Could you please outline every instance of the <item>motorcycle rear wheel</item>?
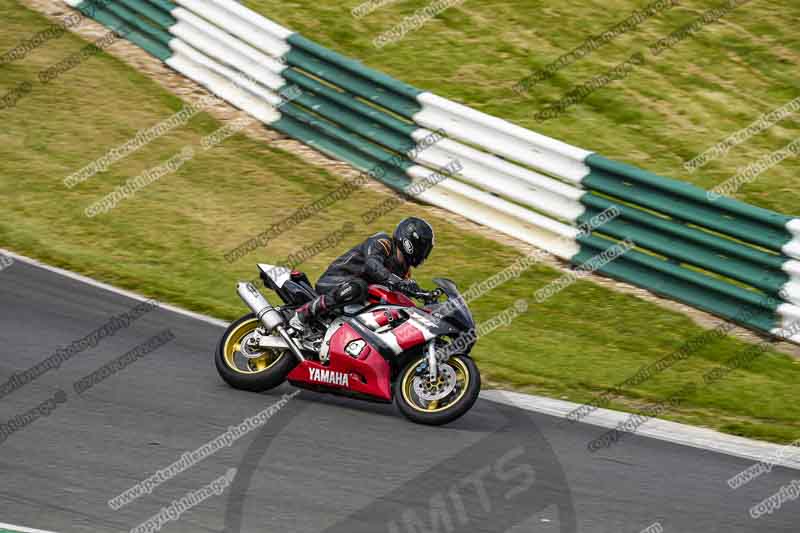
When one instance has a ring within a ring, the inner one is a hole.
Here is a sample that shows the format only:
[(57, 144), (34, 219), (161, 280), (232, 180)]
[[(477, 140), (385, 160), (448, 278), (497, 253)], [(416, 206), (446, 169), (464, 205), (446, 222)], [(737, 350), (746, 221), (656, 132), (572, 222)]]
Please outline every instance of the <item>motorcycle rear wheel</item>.
[[(461, 417), (473, 406), (479, 395), (481, 384), (480, 372), (471, 357), (463, 355), (454, 355), (444, 364), (451, 369), (446, 372), (441, 373), (437, 383), (424, 382), (427, 378), (427, 369), (421, 373), (417, 370), (426, 360), (426, 358), (415, 358), (402, 371), (394, 384), (394, 401), (401, 413), (413, 422), (428, 425), (444, 425)], [(446, 374), (451, 376), (450, 371), (454, 372), (456, 383), (451, 393), (444, 390), (446, 396), (437, 400), (426, 400), (420, 396), (419, 391), (424, 390), (422, 394), (441, 395), (437, 393), (447, 380)]]
[(296, 364), (296, 360), (289, 350), (263, 349), (251, 345), (247, 342), (261, 324), (255, 314), (251, 313), (242, 317), (230, 325), (221, 338), (215, 356), (215, 364), (218, 372), (224, 381), (234, 388), (248, 391), (261, 392), (277, 387), (285, 381), (288, 374)]

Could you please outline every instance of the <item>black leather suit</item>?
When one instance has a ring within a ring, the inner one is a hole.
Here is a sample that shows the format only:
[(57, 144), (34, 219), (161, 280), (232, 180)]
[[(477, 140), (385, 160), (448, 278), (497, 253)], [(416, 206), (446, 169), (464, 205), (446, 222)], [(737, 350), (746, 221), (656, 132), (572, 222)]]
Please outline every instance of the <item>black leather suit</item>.
[(374, 235), (333, 261), (317, 282), (316, 289), (320, 296), (297, 310), (305, 321), (310, 316), (314, 316), (348, 304), (366, 300), (367, 284), (388, 284), (393, 274), (403, 279), (407, 277), (410, 270), (398, 252), (393, 237), (382, 232)]

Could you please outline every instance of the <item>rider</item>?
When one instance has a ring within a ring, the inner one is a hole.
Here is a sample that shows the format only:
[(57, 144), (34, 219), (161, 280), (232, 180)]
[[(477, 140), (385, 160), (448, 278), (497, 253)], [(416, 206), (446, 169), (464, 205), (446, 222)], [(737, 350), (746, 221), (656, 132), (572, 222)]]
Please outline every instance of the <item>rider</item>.
[(302, 332), (309, 320), (323, 313), (350, 303), (366, 301), (368, 284), (379, 284), (403, 291), (419, 291), (419, 286), (410, 277), (411, 267), (418, 267), (427, 259), (434, 246), (434, 232), (432, 226), (424, 220), (416, 217), (409, 217), (400, 222), (391, 237), (385, 232), (377, 233), (335, 260), (317, 282), (316, 289), (320, 296), (297, 309), (289, 323), (293, 329)]

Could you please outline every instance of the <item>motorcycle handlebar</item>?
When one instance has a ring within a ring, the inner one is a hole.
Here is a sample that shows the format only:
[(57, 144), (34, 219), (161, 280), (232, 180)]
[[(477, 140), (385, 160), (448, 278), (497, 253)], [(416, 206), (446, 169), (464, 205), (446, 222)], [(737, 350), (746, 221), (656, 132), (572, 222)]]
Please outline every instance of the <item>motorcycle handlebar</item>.
[(427, 303), (431, 303), (437, 301), (439, 297), (443, 295), (444, 291), (441, 288), (437, 288), (431, 291), (415, 290), (409, 288), (405, 288), (398, 282), (389, 284), (392, 290), (398, 291), (410, 297), (422, 300)]
[(432, 291), (422, 291), (424, 290), (416, 291), (408, 291), (408, 295), (414, 298), (422, 300), (426, 302), (432, 302), (437, 300), (444, 292), (439, 288)]

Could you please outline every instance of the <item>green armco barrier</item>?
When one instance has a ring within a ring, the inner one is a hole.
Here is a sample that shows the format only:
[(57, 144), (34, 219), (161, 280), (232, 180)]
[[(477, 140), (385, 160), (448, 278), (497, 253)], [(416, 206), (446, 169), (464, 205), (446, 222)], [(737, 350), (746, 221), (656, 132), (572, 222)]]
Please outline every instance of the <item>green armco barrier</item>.
[(581, 183), (590, 190), (597, 190), (634, 204), (643, 206), (734, 237), (778, 251), (792, 239), (786, 227), (791, 217), (724, 197), (713, 200), (708, 198), (708, 192), (693, 185), (657, 175), (629, 165), (613, 161), (593, 153), (586, 159), (586, 163), (593, 170)]
[(632, 204), (644, 207), (727, 235), (777, 251), (792, 239), (787, 230), (755, 219), (725, 211), (709, 202), (696, 202), (684, 196), (671, 193), (622, 176), (595, 169), (581, 182), (588, 189), (598, 191)]
[[(782, 266), (789, 258), (785, 256), (767, 252), (737, 241), (694, 228), (673, 219), (660, 217), (639, 209), (610, 200), (590, 191), (581, 198), (581, 202), (594, 213), (613, 207), (619, 211), (622, 218), (637, 224), (658, 230), (673, 236), (717, 251), (721, 253), (739, 258), (772, 269), (781, 270)], [(579, 223), (587, 223), (592, 217), (585, 214), (579, 218)], [(603, 226), (597, 230), (603, 232)]]
[(158, 7), (167, 12), (170, 12), (178, 7), (178, 5), (174, 3), (169, 0), (147, 0), (152, 4)]
[(177, 22), (169, 13), (162, 8), (155, 6), (146, 0), (118, 0), (130, 9), (143, 15), (159, 26), (161, 28), (166, 30)]
[[(781, 302), (773, 297), (733, 286), (700, 273), (688, 270), (663, 259), (645, 254), (636, 250), (630, 250), (623, 256), (601, 267), (597, 271), (608, 276), (621, 280), (746, 326), (768, 332), (779, 326), (774, 312)], [(615, 244), (615, 242), (591, 236), (578, 238), (582, 245), (581, 252), (572, 258), (573, 264), (581, 265)]]
[(142, 19), (140, 14), (129, 9), (121, 3), (115, 3), (111, 2), (107, 4), (107, 9), (118, 17), (149, 36), (152, 37), (162, 44), (167, 46), (172, 37), (168, 32), (147, 22)]
[(348, 162), (356, 168), (365, 172), (373, 171), (375, 178), (390, 187), (398, 191), (403, 191), (411, 184), (411, 180), (399, 169), (384, 160), (377, 160), (362, 153), (314, 128), (307, 125), (288, 116), (283, 117), (269, 126), (320, 151), (338, 160)]
[[(634, 250), (629, 250), (623, 258), (627, 261), (647, 266), (651, 269), (670, 275), (677, 279), (692, 283), (705, 288), (710, 292), (714, 292), (728, 296), (749, 304), (766, 306), (763, 294), (736, 286), (703, 273), (688, 269), (673, 262)], [(604, 250), (609, 247), (608, 243), (615, 244), (615, 242), (604, 238), (589, 235), (577, 238), (581, 244), (599, 250)]]
[(305, 38), (296, 33), (287, 38), (287, 42), (294, 47), (301, 49), (327, 62), (335, 65), (358, 76), (369, 80), (411, 100), (415, 100), (423, 91), (385, 74), (365, 66), (361, 62), (351, 59)]
[(354, 74), (322, 59), (297, 49), (293, 48), (284, 56), (288, 64), (308, 72), (367, 100), (402, 116), (410, 119), (421, 110), (421, 105), (414, 100), (394, 92), (371, 80)]
[(304, 91), (302, 95), (292, 102), (301, 105), (307, 109), (337, 124), (374, 142), (382, 145), (396, 152), (404, 153), (412, 149), (416, 144), (411, 138), (397, 133), (376, 122), (367, 120), (361, 115), (339, 105), (325, 98)]
[(590, 168), (600, 170), (638, 182), (667, 192), (673, 195), (684, 197), (700, 204), (705, 204), (748, 218), (785, 230), (787, 223), (794, 218), (773, 211), (761, 208), (723, 196), (715, 200), (708, 199), (706, 190), (687, 183), (661, 176), (627, 164), (617, 162), (596, 154), (592, 154), (585, 161)]
[[(594, 154), (576, 148), (580, 155), (565, 155), (554, 149), (557, 156), (590, 167), (579, 183), (587, 190), (578, 200), (587, 209), (577, 220), (577, 224), (589, 224), (608, 208), (617, 208), (619, 216), (575, 238), (581, 250), (569, 260), (579, 266), (623, 240), (633, 241), (636, 247), (596, 271), (714, 314), (753, 329), (770, 332), (781, 326), (786, 309), (776, 316), (782, 297), (795, 302), (798, 263), (784, 254), (795, 256), (798, 246), (788, 228), (791, 217), (724, 197), (713, 197), (703, 189)], [(487, 128), (515, 137), (507, 127), (479, 115), (462, 116), (426, 93), (294, 33), (286, 39), (290, 49), (282, 56), (288, 66), (279, 73), (286, 83), (278, 92), (291, 101), (277, 107), (280, 113), (267, 126), (367, 173), (396, 191), (403, 192), (413, 183), (407, 174), (414, 164), (405, 154), (416, 146), (413, 136), (421, 129), (415, 118), (430, 128), (437, 126), (420, 114), (433, 118), (450, 113), (468, 127)], [(95, 20), (113, 29), (126, 28), (126, 38), (165, 62), (173, 55), (167, 43), (176, 38), (169, 30), (178, 22), (171, 12), (179, 6), (193, 13), (193, 2), (175, 3), (169, 0), (112, 0), (101, 0), (93, 6)], [(492, 134), (471, 137), (462, 144), (493, 155)], [(248, 107), (252, 97), (264, 100), (263, 93), (238, 86), (238, 96), (229, 100)], [(217, 95), (233, 89), (214, 75), (203, 79)], [(235, 37), (237, 26), (228, 22), (208, 20)], [(512, 142), (533, 142), (522, 135)], [(477, 176), (464, 176), (465, 187)], [(550, 157), (546, 142), (543, 157)], [(452, 142), (462, 142), (454, 132)], [(298, 86), (303, 93), (294, 95)]]
[(366, 118), (377, 122), (401, 134), (409, 136), (420, 128), (416, 125), (402, 120), (379, 109), (366, 104), (347, 93), (329, 87), (291, 67), (285, 70), (281, 74), (288, 82), (293, 83), (306, 90), (325, 97), (338, 104), (362, 115)]
[(81, 2), (76, 8), (86, 15), (114, 31), (120, 33), (127, 40), (140, 47), (152, 55), (163, 61), (165, 61), (172, 56), (172, 52), (169, 48), (152, 37), (143, 33), (119, 17), (109, 11), (89, 2)]
[[(393, 154), (369, 141), (363, 138), (339, 128), (335, 125), (314, 115), (291, 103), (281, 106), (281, 112), (313, 129), (318, 130), (329, 137), (349, 146), (354, 149), (378, 161), (385, 161), (390, 159)], [(401, 171), (405, 171), (414, 164), (405, 157), (398, 156), (397, 161), (390, 163)]]
[[(604, 224), (598, 232), (622, 239), (631, 239), (638, 247), (646, 249), (680, 262), (690, 264), (708, 271), (716, 273), (777, 295), (783, 285), (789, 281), (789, 276), (779, 270), (774, 270), (736, 258), (732, 258), (716, 253), (707, 247), (693, 243), (660, 231), (643, 226), (622, 218), (618, 218)], [(600, 211), (589, 211), (581, 217), (588, 221), (592, 217), (600, 214)]]

